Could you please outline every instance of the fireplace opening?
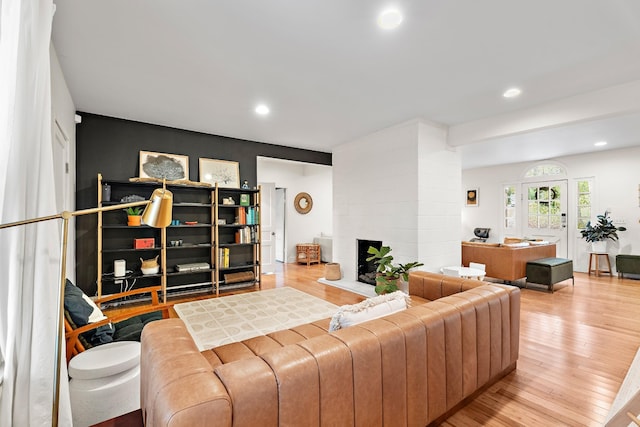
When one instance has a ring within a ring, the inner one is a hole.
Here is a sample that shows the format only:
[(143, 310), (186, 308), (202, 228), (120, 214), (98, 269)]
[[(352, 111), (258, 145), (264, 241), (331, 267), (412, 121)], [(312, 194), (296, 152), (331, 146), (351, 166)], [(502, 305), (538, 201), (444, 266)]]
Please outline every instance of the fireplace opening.
[(376, 286), (376, 267), (373, 261), (367, 261), (366, 259), (370, 256), (367, 252), (369, 247), (372, 246), (378, 249), (382, 248), (382, 241), (371, 240), (357, 239), (357, 280), (360, 282)]

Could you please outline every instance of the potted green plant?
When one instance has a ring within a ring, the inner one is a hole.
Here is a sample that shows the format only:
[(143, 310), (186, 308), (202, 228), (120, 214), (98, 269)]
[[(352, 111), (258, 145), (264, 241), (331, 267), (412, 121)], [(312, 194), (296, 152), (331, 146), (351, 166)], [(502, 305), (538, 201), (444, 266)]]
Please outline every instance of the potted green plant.
[(143, 211), (142, 207), (136, 206), (132, 207), (130, 207), (125, 209), (125, 213), (126, 211), (128, 218), (128, 222), (126, 223), (130, 226), (140, 226), (141, 224), (141, 216)]
[(412, 262), (404, 264), (399, 263), (395, 264), (392, 262), (394, 258), (390, 254), (391, 248), (387, 246), (383, 246), (379, 249), (370, 245), (367, 252), (372, 256), (367, 257), (367, 261), (373, 261), (376, 266), (377, 273), (375, 291), (378, 294), (384, 294), (393, 292), (399, 290), (398, 286), (399, 282), (408, 282), (408, 273), (411, 269), (425, 265), (419, 262)]
[(606, 253), (606, 247), (607, 239), (618, 241), (617, 231), (626, 231), (626, 227), (619, 227), (615, 226), (609, 217), (608, 211), (602, 215), (597, 215), (597, 223), (593, 224), (589, 221), (584, 229), (580, 231), (583, 238), (592, 245), (592, 251), (598, 253)]

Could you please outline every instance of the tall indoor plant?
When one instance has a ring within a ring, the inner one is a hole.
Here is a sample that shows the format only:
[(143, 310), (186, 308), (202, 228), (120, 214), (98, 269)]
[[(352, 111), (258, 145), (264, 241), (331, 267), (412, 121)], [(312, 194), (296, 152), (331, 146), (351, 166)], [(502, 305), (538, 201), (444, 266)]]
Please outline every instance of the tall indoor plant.
[(609, 217), (609, 214), (606, 210), (603, 215), (597, 215), (597, 223), (593, 224), (589, 221), (586, 226), (581, 232), (582, 237), (588, 242), (592, 244), (592, 251), (598, 253), (605, 253), (607, 240), (610, 239), (616, 241), (618, 240), (617, 231), (626, 231), (626, 227), (619, 227), (615, 226)]
[(419, 262), (412, 262), (404, 264), (394, 264), (392, 254), (390, 256), (391, 248), (387, 246), (383, 246), (378, 250), (375, 246), (370, 246), (367, 251), (371, 256), (367, 257), (367, 261), (373, 261), (376, 266), (377, 275), (376, 280), (375, 293), (380, 294), (390, 293), (399, 289), (398, 286), (399, 281), (408, 282), (408, 271), (416, 267), (425, 265)]

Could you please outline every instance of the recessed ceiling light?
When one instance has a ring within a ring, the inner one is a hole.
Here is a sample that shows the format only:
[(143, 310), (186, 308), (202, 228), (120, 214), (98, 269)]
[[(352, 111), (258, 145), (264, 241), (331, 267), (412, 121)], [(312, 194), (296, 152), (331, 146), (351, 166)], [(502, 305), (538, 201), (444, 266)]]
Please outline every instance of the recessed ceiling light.
[(607, 145), (607, 141), (601, 141), (594, 143), (595, 146), (599, 146), (598, 147)]
[(378, 16), (377, 23), (379, 27), (383, 29), (388, 30), (396, 28), (402, 23), (403, 17), (399, 10), (393, 8), (389, 8), (381, 12)]
[(509, 89), (503, 93), (503, 97), (507, 98), (511, 98), (519, 96), (521, 94), (521, 90), (518, 88), (511, 88)]
[(269, 107), (263, 104), (259, 104), (255, 109), (255, 112), (259, 115), (265, 115), (269, 114), (270, 110)]

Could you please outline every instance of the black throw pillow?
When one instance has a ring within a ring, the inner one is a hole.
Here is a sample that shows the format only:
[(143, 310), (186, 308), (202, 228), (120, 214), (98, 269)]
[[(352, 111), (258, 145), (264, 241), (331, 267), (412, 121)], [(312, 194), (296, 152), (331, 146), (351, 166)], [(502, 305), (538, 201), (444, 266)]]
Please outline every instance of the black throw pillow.
[(89, 317), (93, 310), (93, 309), (83, 298), (83, 291), (67, 279), (65, 284), (64, 303), (64, 307), (69, 313), (76, 326), (80, 327), (86, 325), (88, 322)]
[[(94, 309), (83, 297), (84, 294), (82, 290), (67, 279), (65, 285), (64, 306), (77, 328), (88, 324), (90, 316)], [(113, 341), (114, 330), (111, 324), (107, 324), (82, 334), (87, 341), (94, 345), (104, 344)]]

